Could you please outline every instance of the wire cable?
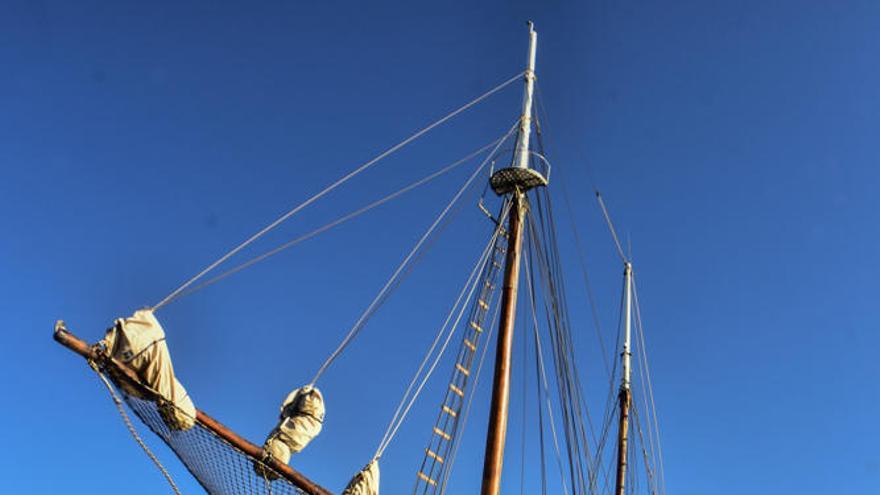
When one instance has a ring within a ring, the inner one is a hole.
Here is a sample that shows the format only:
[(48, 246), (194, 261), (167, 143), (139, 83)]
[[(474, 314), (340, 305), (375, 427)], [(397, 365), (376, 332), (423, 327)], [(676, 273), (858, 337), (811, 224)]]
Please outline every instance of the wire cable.
[(660, 441), (659, 422), (656, 411), (656, 407), (654, 399), (653, 387), (647, 357), (647, 350), (645, 345), (644, 334), (637, 288), (635, 280), (635, 274), (633, 274), (633, 298), (637, 325), (636, 326), (644, 359), (644, 368), (645, 368), (647, 388), (650, 400), (651, 411), (650, 413), (654, 423), (654, 432), (656, 436), (656, 444), (658, 461), (657, 470), (658, 481), (661, 493), (665, 494), (665, 476), (662, 450)]
[(528, 256), (524, 260), (527, 276), (529, 292), (529, 299), (531, 303), (531, 312), (533, 323), (533, 330), (540, 373), (545, 392), (547, 410), (549, 422), (553, 439), (557, 462), (560, 472), (563, 494), (568, 494), (557, 436), (554, 417), (551, 403), (549, 395), (549, 387), (544, 364), (543, 353), (541, 349), (535, 305), (533, 278), (531, 268), (528, 262)]
[(458, 191), (404, 259), (364, 312), (360, 316), (338, 346), (321, 366), (310, 383), (312, 387), (324, 372), (343, 351), (363, 327), (367, 320), (378, 306), (389, 289), (395, 282), (400, 274), (430, 236), (433, 231), (473, 182), (499, 148), (514, 131), (518, 127), (518, 120), (495, 146), (492, 151), (476, 168), (466, 182)]
[(474, 397), (475, 397), (481, 373), (489, 347), (488, 342), (491, 342), (497, 323), (498, 315), (500, 311), (501, 305), (496, 305), (487, 336), (487, 345), (484, 346), (477, 368), (470, 394), (462, 416), (460, 426), (456, 426), (458, 433), (455, 439), (451, 454), (448, 458), (441, 488), (440, 495), (444, 494), (452, 471), (463, 436), (462, 433), (465, 431)]
[(216, 283), (230, 276), (281, 252), (363, 214), (396, 198), (449, 172), (489, 149), (504, 138), (499, 138), (458, 160), (382, 198), (349, 213), (337, 219), (253, 258), (197, 285), (193, 286), (182, 292), (172, 299), (168, 303), (185, 296), (190, 295)]
[(228, 259), (303, 209), (344, 183), (428, 132), (519, 79), (523, 74), (522, 72), (500, 84), (425, 127), (366, 162), (287, 212), (212, 263), (173, 291), (158, 303), (151, 308), (155, 311), (167, 304), (188, 287)]
[[(495, 229), (486, 246), (479, 257), (458, 297), (405, 392), (385, 432), (374, 457), (379, 458), (390, 443), (404, 421), (410, 410), (445, 352), (467, 306), (462, 302), (470, 299), (480, 280), (477, 275), (481, 273), (490, 259), (490, 255), (498, 237), (503, 229), (503, 219)], [(442, 337), (446, 332), (449, 327), (448, 334), (434, 360), (411, 398), (407, 399)], [(508, 203), (504, 209), (503, 218), (509, 212), (510, 204)], [(453, 316), (459, 308), (458, 315), (453, 324), (449, 326)]]
[(621, 259), (624, 263), (628, 262), (628, 259), (623, 250), (616, 231), (600, 192), (596, 190), (595, 194), (600, 207), (610, 231), (619, 255)]

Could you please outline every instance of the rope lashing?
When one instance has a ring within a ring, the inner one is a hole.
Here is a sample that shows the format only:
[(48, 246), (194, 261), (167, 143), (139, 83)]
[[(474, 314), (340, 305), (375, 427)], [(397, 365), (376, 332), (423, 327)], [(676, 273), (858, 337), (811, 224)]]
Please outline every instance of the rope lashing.
[(484, 160), (478, 165), (462, 187), (458, 191), (410, 251), (382, 288), (345, 336), (340, 344), (331, 354), (319, 369), (308, 385), (313, 386), (324, 372), (342, 352), (359, 332), (370, 317), (384, 299), (385, 295), (425, 242), (451, 209), (473, 182), (499, 148), (514, 132), (520, 122), (517, 121), (494, 147)]
[(152, 307), (154, 311), (159, 309), (215, 268), (270, 231), (303, 209), (349, 180), (433, 129), (506, 87), (521, 78), (522, 72), (500, 84), (425, 127), (366, 162), (336, 181), (329, 185), (313, 196), (287, 212), (206, 267), (200, 272), (188, 280)]

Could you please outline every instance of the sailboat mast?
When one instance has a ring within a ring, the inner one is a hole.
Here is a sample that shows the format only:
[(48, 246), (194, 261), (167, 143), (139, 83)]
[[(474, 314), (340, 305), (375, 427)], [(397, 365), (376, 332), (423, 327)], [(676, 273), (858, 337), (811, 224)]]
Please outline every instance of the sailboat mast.
[(522, 227), (525, 210), (524, 193), (515, 190), (512, 197), (513, 202), (508, 225), (508, 245), (503, 282), (498, 336), (496, 352), (492, 394), (481, 490), (482, 495), (499, 495), (508, 419), (512, 348), (520, 268), (520, 262), (522, 246)]
[(525, 72), (525, 88), (516, 149), (510, 167), (496, 171), (489, 181), (497, 195), (510, 195), (511, 207), (508, 228), (508, 249), (505, 262), (492, 394), (481, 490), (481, 495), (499, 495), (508, 420), (512, 348), (521, 260), (524, 218), (527, 207), (526, 191), (535, 186), (548, 184), (543, 176), (529, 167), (530, 157), (529, 145), (530, 141), (532, 104), (534, 88), (537, 34), (529, 21), (529, 48), (527, 68)]
[(618, 397), (620, 410), (619, 416), (617, 471), (615, 495), (624, 495), (627, 463), (627, 457), (629, 425), (629, 413), (632, 399), (631, 388), (631, 330), (632, 308), (632, 265), (628, 260), (625, 264), (624, 277), (625, 281), (624, 326), (624, 336), (623, 349), (621, 354), (622, 366), (622, 379)]

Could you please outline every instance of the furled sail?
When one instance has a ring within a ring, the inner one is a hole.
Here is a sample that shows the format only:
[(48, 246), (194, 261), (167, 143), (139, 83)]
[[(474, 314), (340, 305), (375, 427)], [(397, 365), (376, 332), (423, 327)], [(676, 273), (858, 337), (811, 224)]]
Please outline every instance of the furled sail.
[(379, 484), (380, 474), (379, 470), (378, 459), (374, 459), (351, 480), (348, 485), (342, 493), (342, 495), (379, 495)]
[[(196, 414), (196, 408), (182, 384), (175, 377), (173, 365), (165, 339), (165, 332), (151, 310), (138, 310), (131, 317), (117, 319), (113, 327), (108, 330), (103, 340), (99, 342), (110, 356), (125, 364), (135, 372), (143, 383), (159, 395), (158, 410), (165, 424), (173, 430), (188, 430), (194, 426)], [(127, 394), (143, 398), (136, 389), (128, 386)]]
[[(325, 413), (324, 399), (319, 389), (312, 386), (305, 386), (294, 390), (288, 395), (281, 405), (279, 423), (270, 433), (264, 444), (263, 448), (267, 455), (281, 463), (288, 464), (292, 455), (300, 452), (321, 432)], [(264, 469), (258, 464), (254, 467), (262, 474)]]
[[(146, 386), (138, 373), (120, 360), (77, 338), (67, 330), (63, 322), (57, 322), (54, 336), (56, 341), (90, 361), (100, 373), (109, 375), (115, 388), (133, 413), (174, 452), (187, 469), (210, 495), (236, 495), (242, 493), (258, 495), (331, 495), (328, 491), (289, 467), (266, 457), (262, 449), (244, 439), (204, 412), (196, 409), (193, 418), (194, 426), (184, 430), (170, 427), (159, 406), (163, 398), (154, 390)], [(189, 414), (169, 402), (169, 407), (174, 408), (181, 415)], [(260, 465), (263, 474), (254, 469), (254, 464)], [(132, 434), (138, 436), (131, 425)]]

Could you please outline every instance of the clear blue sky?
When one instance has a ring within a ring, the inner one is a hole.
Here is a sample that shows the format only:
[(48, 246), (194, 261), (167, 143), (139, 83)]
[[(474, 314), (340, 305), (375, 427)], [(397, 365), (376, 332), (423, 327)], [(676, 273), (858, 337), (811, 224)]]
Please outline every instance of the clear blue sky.
[[(633, 244), (663, 435), (668, 493), (680, 495), (762, 493), (876, 493), (880, 487), (877, 304), (880, 130), (879, 3), (871, 1), (614, 2), (610, 1), (394, 4), (374, 2), (11, 2), (0, 5), (0, 285), (7, 350), (2, 361), (2, 492), (164, 494), (164, 482), (129, 437), (102, 388), (83, 362), (51, 342), (52, 323), (62, 317), (82, 337), (95, 340), (113, 318), (149, 304), (291, 205), (412, 131), (523, 69), (526, 18), (535, 20), (540, 34), (538, 73), (548, 113), (548, 151), (574, 198), (606, 329), (615, 322), (620, 270), (589, 190), (597, 183)], [(178, 372), (199, 405), (256, 442), (270, 429), (283, 394), (307, 380), (465, 175), (463, 169), (384, 208), (161, 311)], [(326, 432), (293, 464), (335, 491), (371, 456), (404, 386), (487, 231), (471, 196), (443, 237), (320, 385), (328, 398)], [(517, 116), (520, 90), (511, 88), (384, 164), (266, 239), (267, 248), (412, 180), (497, 137)], [(432, 388), (383, 460), (383, 492), (409, 491), (439, 398)], [(599, 368), (574, 256), (570, 256), (572, 306), (585, 369)], [(458, 467), (458, 493), (475, 493), (485, 424), (476, 419)], [(164, 457), (188, 493), (199, 492), (180, 466)], [(564, 252), (572, 255), (570, 238), (563, 234)]]

